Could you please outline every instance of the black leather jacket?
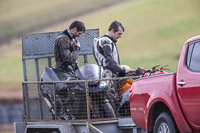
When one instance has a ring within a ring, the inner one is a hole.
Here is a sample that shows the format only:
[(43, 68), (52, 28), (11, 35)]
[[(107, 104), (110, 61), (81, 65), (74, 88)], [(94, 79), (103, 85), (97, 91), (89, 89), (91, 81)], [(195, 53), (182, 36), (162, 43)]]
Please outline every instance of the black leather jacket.
[(68, 31), (69, 30), (65, 30), (59, 35), (55, 41), (54, 51), (56, 64), (56, 69), (58, 69), (60, 71), (66, 72), (66, 73), (74, 75), (75, 70), (78, 69), (78, 65), (76, 61), (79, 55), (80, 49), (79, 47), (74, 45), (75, 41), (75, 40)]

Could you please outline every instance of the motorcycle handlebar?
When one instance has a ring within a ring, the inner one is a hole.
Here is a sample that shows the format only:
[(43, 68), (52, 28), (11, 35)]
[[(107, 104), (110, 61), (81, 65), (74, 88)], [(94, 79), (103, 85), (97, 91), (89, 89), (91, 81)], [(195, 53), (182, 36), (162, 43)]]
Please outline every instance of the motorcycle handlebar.
[(152, 67), (152, 69), (145, 69), (146, 71), (142, 73), (142, 76), (143, 78), (146, 73), (149, 73), (149, 76), (151, 76), (151, 74), (157, 71), (163, 72), (161, 71), (165, 70), (171, 70), (166, 68), (166, 67), (170, 65), (167, 65), (163, 66), (158, 69), (155, 69), (161, 65), (157, 65), (157, 66)]

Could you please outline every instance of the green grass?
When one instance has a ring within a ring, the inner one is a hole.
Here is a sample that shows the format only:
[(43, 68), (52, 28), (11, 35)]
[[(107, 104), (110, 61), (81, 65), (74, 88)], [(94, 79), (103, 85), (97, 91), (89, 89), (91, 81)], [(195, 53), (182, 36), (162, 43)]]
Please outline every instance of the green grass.
[[(37, 31), (41, 29), (41, 27), (46, 27), (51, 24), (69, 20), (72, 16), (79, 16), (86, 13), (91, 12), (94, 10), (105, 7), (109, 5), (113, 5), (113, 1), (120, 1), (118, 0), (84, 0), (84, 2), (80, 0), (59, 0), (55, 1), (51, 0), (22, 0), (18, 1), (10, 0), (2, 0), (0, 3), (0, 17), (1, 15), (0, 24), (0, 47), (2, 40), (11, 41), (12, 37), (18, 36), (31, 31)], [(21, 53), (21, 41), (14, 41), (10, 43), (15, 46), (8, 45), (5, 52), (4, 48), (0, 48), (0, 89), (5, 88), (3, 89), (8, 89), (21, 88), (21, 82), (23, 79)], [(64, 25), (65, 29), (68, 25)], [(53, 32), (56, 29), (52, 29)]]
[[(100, 28), (100, 35), (102, 35), (106, 32), (110, 22), (117, 19), (124, 23), (125, 27), (126, 28), (122, 38), (118, 40), (118, 44), (117, 42), (121, 60), (121, 64), (126, 64), (134, 68), (141, 66), (145, 68), (150, 68), (156, 65), (169, 65), (170, 71), (168, 72), (175, 72), (177, 67), (179, 56), (185, 41), (191, 37), (199, 35), (200, 27), (200, 8), (197, 6), (200, 5), (200, 0), (166, 0), (144, 0), (140, 1), (136, 0), (131, 1), (127, 1), (111, 7), (107, 9), (89, 13), (85, 15), (73, 18), (66, 22), (62, 25), (60, 25), (55, 28), (50, 28), (50, 31), (56, 31), (65, 29), (66, 27), (72, 20), (77, 19), (84, 21), (87, 28)], [(0, 54), (0, 71), (1, 75), (0, 82), (4, 82), (6, 83), (10, 81), (17, 83), (22, 81), (21, 51), (20, 42), (14, 46), (15, 47), (10, 50), (4, 52)], [(33, 8), (29, 9), (27, 6), (27, 11), (32, 10), (38, 13), (41, 13), (43, 7), (40, 7), (44, 1), (42, 1), (38, 8)], [(52, 16), (59, 12), (58, 10), (54, 12), (51, 12)], [(40, 19), (34, 18), (34, 20), (38, 20), (38, 24), (40, 21)], [(37, 1), (33, 1), (32, 0), (33, 4), (39, 2)], [(44, 21), (41, 17), (41, 23)], [(53, 17), (49, 20), (53, 21)], [(16, 12), (16, 14), (21, 14)], [(83, 4), (79, 4), (80, 6)]]
[[(172, 72), (175, 71), (178, 63), (178, 59), (184, 43), (188, 38), (195, 36), (199, 34), (200, 26), (200, 10), (197, 5), (199, 6), (200, 2), (196, 0), (190, 1), (184, 0), (180, 1), (176, 1), (168, 0), (170, 1), (154, 0), (145, 0), (141, 1), (133, 1), (125, 3), (119, 6), (116, 6), (105, 11), (100, 12), (95, 25), (90, 22), (86, 25), (94, 25), (93, 27), (99, 26), (103, 33), (106, 32), (108, 26), (113, 19), (117, 19), (123, 22), (126, 28), (123, 38), (118, 41), (118, 47), (120, 52), (121, 62), (123, 64), (127, 64), (134, 68), (141, 66), (149, 68), (155, 65), (164, 65), (168, 64)], [(84, 19), (86, 22), (90, 17), (95, 19), (95, 13), (94, 15)], [(99, 20), (104, 20), (104, 24), (103, 22)]]
[(21, 49), (20, 45), (15, 45), (11, 47), (6, 51), (5, 51), (1, 49), (0, 52), (0, 75), (1, 73), (0, 80), (0, 89), (13, 89), (20, 88), (21, 86), (21, 82), (23, 78), (22, 77), (22, 70), (21, 53)]
[(21, 0), (17, 1), (13, 0), (1, 0), (0, 3), (0, 17), (1, 15), (0, 24), (0, 38), (2, 39), (6, 39), (3, 37), (7, 37), (17, 35), (21, 35), (21, 33), (24, 33), (31, 30), (37, 30), (47, 25), (69, 19), (73, 16), (75, 16), (83, 14), (87, 12), (90, 12), (101, 7), (103, 7), (112, 3), (117, 0), (83, 0), (85, 1), (77, 0), (55, 0), (57, 1), (51, 0)]

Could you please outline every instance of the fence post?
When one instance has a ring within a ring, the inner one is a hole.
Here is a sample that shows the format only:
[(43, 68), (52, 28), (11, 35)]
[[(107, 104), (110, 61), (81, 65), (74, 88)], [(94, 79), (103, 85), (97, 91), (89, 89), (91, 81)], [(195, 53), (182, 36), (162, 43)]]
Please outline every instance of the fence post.
[(86, 91), (86, 95), (87, 109), (87, 124), (86, 122), (87, 128), (87, 133), (90, 133), (89, 128), (90, 123), (91, 125), (90, 114), (90, 106), (89, 102), (90, 104), (89, 97), (89, 92), (88, 88), (89, 90), (88, 85), (88, 81), (86, 81), (85, 84)]
[(53, 83), (54, 91), (54, 105), (55, 115), (54, 113), (55, 117), (54, 115), (56, 121), (57, 119), (57, 108), (56, 95), (56, 83)]

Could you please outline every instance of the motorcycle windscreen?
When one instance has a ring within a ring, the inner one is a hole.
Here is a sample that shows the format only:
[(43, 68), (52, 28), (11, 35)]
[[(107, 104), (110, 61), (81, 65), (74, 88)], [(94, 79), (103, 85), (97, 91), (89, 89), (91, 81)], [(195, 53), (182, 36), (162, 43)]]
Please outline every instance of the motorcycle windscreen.
[(87, 64), (83, 66), (78, 69), (75, 73), (81, 80), (93, 80), (95, 81), (90, 81), (88, 82), (89, 92), (93, 92), (94, 93), (99, 92), (103, 90), (107, 87), (107, 84), (105, 85), (106, 82), (104, 81), (100, 81), (99, 83), (98, 79), (100, 79), (100, 72), (102, 76), (102, 72), (103, 68), (100, 68), (98, 65), (94, 64)]
[[(98, 65), (94, 64), (87, 64), (82, 66), (74, 73), (82, 80), (98, 80), (100, 76), (100, 72), (101, 74), (103, 73), (101, 72), (100, 71), (100, 67)], [(103, 70), (102, 68), (101, 70)]]

